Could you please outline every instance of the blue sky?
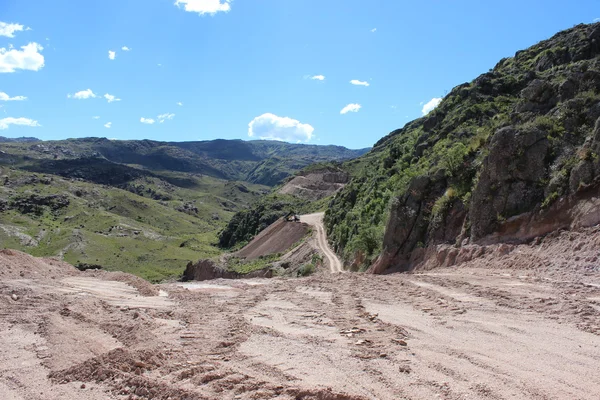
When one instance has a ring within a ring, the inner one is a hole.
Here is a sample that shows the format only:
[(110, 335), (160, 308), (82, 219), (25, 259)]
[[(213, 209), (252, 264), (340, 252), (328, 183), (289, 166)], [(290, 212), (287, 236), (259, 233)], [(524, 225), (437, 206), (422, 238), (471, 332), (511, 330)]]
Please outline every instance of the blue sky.
[(590, 23), (600, 16), (598, 1), (491, 1), (432, 0), (428, 1), (372, 0), (179, 0), (105, 0), (101, 1), (45, 0), (1, 0), (0, 11), (0, 136), (33, 136), (43, 139), (95, 136), (122, 139), (186, 140), (275, 138), (295, 142), (343, 145), (354, 149), (370, 146), (385, 134), (422, 115), (424, 106), (459, 84), (471, 80), (494, 66), (498, 60), (578, 23)]

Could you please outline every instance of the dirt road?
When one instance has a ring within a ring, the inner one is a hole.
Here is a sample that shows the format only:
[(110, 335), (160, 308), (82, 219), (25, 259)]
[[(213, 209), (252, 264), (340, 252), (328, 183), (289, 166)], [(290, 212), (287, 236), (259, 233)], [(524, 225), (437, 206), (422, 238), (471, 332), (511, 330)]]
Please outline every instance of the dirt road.
[(84, 276), (43, 280), (30, 277), (0, 281), (0, 397), (4, 399), (304, 399), (335, 400), (380, 399), (597, 399), (600, 392), (600, 287), (576, 282), (556, 284), (525, 271), (453, 268), (425, 274), (378, 276), (351, 273), (304, 278), (238, 281), (219, 280), (210, 282), (160, 285), (169, 298), (138, 296), (133, 288)]
[(309, 214), (300, 216), (301, 221), (316, 228), (316, 242), (319, 249), (326, 258), (329, 266), (332, 273), (343, 272), (343, 267), (341, 262), (333, 250), (329, 246), (326, 233), (323, 222), (324, 213), (317, 213), (313, 214)]
[(600, 227), (595, 231), (560, 233), (537, 244), (517, 246), (500, 257), (491, 248), (487, 256), (452, 268), (440, 268), (427, 272), (378, 276), (355, 273), (314, 275), (310, 277), (176, 283), (153, 286), (122, 274), (81, 273), (63, 263), (38, 259), (16, 252), (0, 253), (0, 398), (13, 400), (138, 399), (184, 400), (209, 399), (351, 400), (364, 399), (449, 399), (525, 399), (546, 400), (597, 399), (600, 392), (600, 266), (597, 259)]

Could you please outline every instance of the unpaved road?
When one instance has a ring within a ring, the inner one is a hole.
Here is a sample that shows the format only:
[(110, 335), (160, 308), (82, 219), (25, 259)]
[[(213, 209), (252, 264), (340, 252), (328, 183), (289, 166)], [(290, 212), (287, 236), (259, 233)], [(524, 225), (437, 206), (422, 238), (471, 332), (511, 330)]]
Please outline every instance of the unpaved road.
[[(545, 270), (456, 267), (419, 274), (378, 276), (354, 273), (312, 276), (307, 278), (235, 281), (228, 280), (159, 286), (169, 297), (143, 296), (131, 286), (106, 280), (112, 275), (93, 276), (17, 254), (5, 257), (0, 256), (0, 398), (13, 400), (138, 399), (298, 399), (331, 400), (385, 399), (597, 399), (600, 392), (600, 272), (596, 269), (546, 275)], [(17, 257), (20, 263), (5, 264), (1, 263)], [(138, 282), (136, 287), (146, 292), (152, 291)]]
[(319, 249), (326, 258), (331, 271), (333, 273), (343, 272), (343, 267), (341, 262), (335, 253), (330, 247), (328, 242), (326, 233), (323, 222), (324, 213), (317, 213), (313, 214), (309, 214), (300, 216), (300, 221), (312, 226), (316, 228), (316, 242)]

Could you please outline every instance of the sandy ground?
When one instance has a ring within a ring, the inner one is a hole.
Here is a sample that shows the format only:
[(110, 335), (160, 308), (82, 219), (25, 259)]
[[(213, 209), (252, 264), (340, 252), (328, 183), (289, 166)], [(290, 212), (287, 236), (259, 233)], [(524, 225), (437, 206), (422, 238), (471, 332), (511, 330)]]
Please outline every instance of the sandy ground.
[(327, 259), (327, 263), (332, 273), (343, 272), (343, 267), (341, 262), (335, 253), (330, 247), (327, 238), (323, 222), (324, 213), (317, 213), (313, 214), (309, 214), (300, 216), (300, 221), (314, 227), (316, 231), (315, 234), (315, 242), (318, 249), (325, 257)]
[(78, 273), (64, 264), (51, 265), (18, 252), (0, 255), (0, 264), (4, 270), (0, 286), (0, 399), (323, 399), (598, 399), (600, 395), (600, 273), (596, 271), (574, 271), (549, 278), (543, 270), (491, 267), (438, 269), (422, 274), (376, 276), (353, 273), (315, 276), (301, 279), (227, 280), (159, 285), (156, 296), (141, 296), (138, 290), (153, 293), (138, 282), (139, 290), (108, 274)]

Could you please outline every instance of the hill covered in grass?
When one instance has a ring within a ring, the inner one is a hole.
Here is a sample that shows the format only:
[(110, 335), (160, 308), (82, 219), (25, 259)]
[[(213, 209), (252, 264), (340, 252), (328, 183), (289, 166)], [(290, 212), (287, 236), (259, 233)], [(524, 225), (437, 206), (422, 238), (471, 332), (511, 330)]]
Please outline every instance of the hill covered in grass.
[(237, 141), (223, 141), (172, 143), (148, 141), (113, 141), (102, 138), (73, 139), (58, 141), (40, 141), (25, 139), (3, 141), (0, 145), (0, 247), (18, 249), (36, 256), (58, 256), (83, 269), (99, 267), (133, 273), (153, 281), (179, 276), (189, 261), (218, 257), (222, 251), (217, 247), (218, 235), (236, 212), (254, 205), (270, 192), (270, 186), (301, 168), (316, 161), (345, 159), (363, 153), (333, 146), (308, 146), (266, 141), (249, 142)]
[(589, 25), (579, 25), (498, 62), (496, 66), (473, 81), (456, 86), (430, 114), (414, 121), (382, 138), (368, 154), (346, 163), (344, 167), (354, 172), (352, 181), (335, 197), (326, 213), (325, 221), (330, 239), (348, 264), (364, 268), (370, 265), (375, 273), (391, 267), (401, 270), (413, 269), (423, 259), (425, 252), (439, 244), (461, 245), (470, 243), (521, 242), (561, 227), (570, 227), (569, 208), (560, 209), (562, 204), (590, 191), (597, 192), (597, 179), (600, 173), (600, 23)]
[(340, 146), (326, 146), (295, 144), (275, 141), (262, 141), (222, 140), (187, 142), (162, 142), (146, 140), (111, 140), (104, 138), (87, 138), (56, 141), (33, 141), (30, 137), (3, 142), (0, 162), (37, 172), (50, 172), (70, 177), (80, 169), (83, 178), (94, 181), (96, 178), (85, 169), (96, 169), (105, 170), (109, 168), (116, 170), (118, 176), (125, 175), (124, 179), (128, 179), (130, 175), (140, 175), (144, 169), (144, 175), (151, 175), (153, 171), (167, 171), (200, 174), (220, 179), (241, 181), (272, 186), (301, 169), (313, 163), (352, 159), (365, 153), (368, 149), (350, 150)]

